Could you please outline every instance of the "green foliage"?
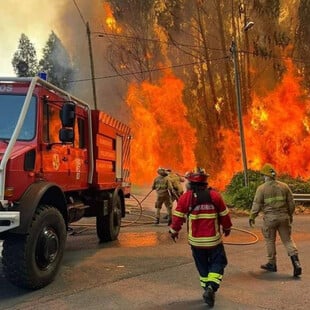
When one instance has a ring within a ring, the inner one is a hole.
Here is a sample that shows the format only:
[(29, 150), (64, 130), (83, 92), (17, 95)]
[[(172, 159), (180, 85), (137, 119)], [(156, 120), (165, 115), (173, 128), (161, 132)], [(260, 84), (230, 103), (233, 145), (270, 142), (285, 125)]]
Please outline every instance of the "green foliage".
[[(23, 33), (22, 32), (20, 39), (19, 38), (19, 43), (17, 51), (15, 52), (13, 56), (12, 63), (14, 71), (18, 77), (32, 77), (36, 75), (37, 75), (37, 58), (36, 51), (33, 45), (27, 36)], [(20, 70), (19, 65), (23, 61), (26, 65), (27, 63), (28, 68), (23, 72)]]
[[(248, 187), (244, 187), (244, 176), (243, 172), (239, 172), (233, 176), (232, 180), (227, 186), (224, 193), (223, 192), (223, 197), (227, 205), (242, 209), (250, 210), (252, 205), (256, 190), (259, 185), (263, 183), (263, 179), (259, 171), (249, 170), (247, 171), (248, 181)], [(310, 182), (302, 180), (299, 178), (295, 178), (295, 179), (288, 175), (279, 175), (276, 179), (287, 184), (288, 184), (293, 193), (310, 193)]]
[[(68, 81), (72, 80), (75, 72), (71, 59), (69, 55), (60, 40), (53, 31), (51, 33), (48, 40), (43, 50), (43, 57), (38, 63), (35, 48), (26, 35), (22, 33), (19, 42), (18, 48), (12, 60), (12, 64), (15, 72), (18, 77), (32, 77), (37, 75), (39, 71), (43, 71), (47, 73), (48, 81), (62, 89), (68, 90)], [(25, 63), (27, 70), (21, 72), (19, 64)]]
[(297, 178), (295, 179), (288, 175), (282, 175), (278, 177), (278, 180), (284, 182), (288, 184), (291, 189), (293, 193), (299, 194), (306, 193), (310, 193), (310, 184), (309, 180), (307, 181)]
[(60, 40), (54, 32), (51, 32), (48, 40), (43, 50), (43, 58), (39, 61), (39, 65), (40, 71), (47, 73), (47, 78), (49, 82), (53, 84), (62, 89), (67, 90), (68, 86), (68, 82), (73, 79), (74, 71), (73, 65), (70, 57)]
[(231, 181), (226, 188), (225, 192), (223, 194), (224, 199), (227, 204), (234, 207), (242, 209), (250, 209), (253, 201), (256, 189), (263, 181), (261, 176), (258, 171), (249, 170), (247, 171), (248, 183), (248, 187), (244, 187), (244, 173), (240, 172), (234, 175)]

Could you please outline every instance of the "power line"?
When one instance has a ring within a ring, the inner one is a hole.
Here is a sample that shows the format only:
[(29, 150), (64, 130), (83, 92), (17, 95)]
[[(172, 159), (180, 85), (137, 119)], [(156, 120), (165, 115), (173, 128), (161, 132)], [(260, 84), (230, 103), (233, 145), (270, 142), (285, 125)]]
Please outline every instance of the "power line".
[[(187, 44), (180, 42), (178, 42), (175, 40), (172, 42), (161, 41), (161, 40), (149, 38), (141, 38), (143, 37), (125, 35), (109, 33), (102, 31), (95, 31), (97, 32), (92, 32), (92, 34), (96, 34), (100, 37), (108, 36), (110, 37), (119, 38), (123, 38), (131, 40), (142, 41), (147, 41), (151, 42), (164, 44), (176, 46), (180, 46), (194, 48), (200, 48), (201, 46)], [(206, 49), (217, 51), (224, 51), (223, 49), (206, 47), (208, 48)]]
[[(184, 67), (195, 65), (205, 61), (196, 61), (198, 62), (194, 62), (183, 64), (169, 66), (157, 68), (147, 70), (143, 70), (131, 72), (123, 73), (119, 73), (112, 75), (102, 76), (98, 77), (94, 77), (94, 80), (98, 80), (111, 78), (128, 76), (145, 73), (151, 72), (155, 72), (164, 70), (168, 69)], [(262, 58), (274, 59), (283, 60), (290, 59), (295, 62), (308, 63), (310, 63), (310, 62), (306, 62), (300, 59), (296, 59), (289, 57), (279, 57), (267, 56), (269, 57), (264, 57)], [(92, 80), (91, 78), (86, 78), (84, 79), (80, 79), (69, 81), (67, 82), (69, 83), (73, 83), (84, 82)], [(253, 52), (241, 50), (236, 53), (240, 53), (249, 54), (255, 57), (263, 57), (257, 55)], [(223, 60), (232, 58), (230, 57), (232, 56), (225, 56), (223, 57), (211, 59), (209, 60), (210, 62), (215, 61)]]
[(77, 9), (81, 19), (82, 19), (83, 24), (86, 26), (86, 22), (82, 14), (80, 9), (75, 0), (73, 0), (73, 2), (76, 8)]
[[(152, 72), (160, 71), (168, 69), (175, 68), (190, 66), (201, 63), (203, 61), (199, 61), (190, 63), (184, 64), (182, 64), (164, 67), (156, 68), (154, 69), (144, 70), (133, 72), (122, 73), (112, 75), (97, 77), (93, 78), (96, 80), (111, 78), (127, 76), (145, 73)], [(88, 81), (92, 79), (90, 78), (85, 78), (87, 79), (82, 79), (70, 81), (67, 82), (69, 83), (74, 83)], [(209, 61), (215, 61), (222, 60), (230, 58), (230, 56), (226, 56), (224, 57), (212, 59)]]
[(256, 58), (260, 58), (278, 60), (291, 60), (294, 62), (298, 63), (298, 62), (306, 64), (310, 64), (310, 62), (308, 62), (304, 60), (296, 58), (295, 58), (288, 56), (275, 56), (269, 55), (263, 56), (265, 55), (260, 55), (254, 52), (244, 50), (240, 50), (236, 52), (242, 54), (248, 54)]
[[(184, 47), (195, 48), (201, 48), (201, 46), (194, 45), (182, 43), (175, 40), (172, 40), (168, 42), (150, 38), (144, 38), (136, 36), (132, 36), (117, 34), (109, 33), (102, 31), (95, 31), (97, 32), (92, 32), (92, 34), (96, 34), (100, 37), (108, 36), (110, 37), (119, 38), (123, 38), (131, 40), (149, 41), (150, 42), (165, 44), (174, 46), (177, 48), (181, 47), (180, 46)], [(266, 56), (259, 55), (254, 52), (244, 50), (240, 50), (236, 52), (239, 53), (249, 54), (255, 57), (259, 57), (273, 59), (291, 59), (296, 62), (309, 63), (307, 62), (306, 62), (301, 59), (295, 59), (290, 57), (286, 57)], [(220, 48), (206, 47), (207, 51), (208, 50), (214, 51), (229, 52), (229, 50), (221, 49)]]

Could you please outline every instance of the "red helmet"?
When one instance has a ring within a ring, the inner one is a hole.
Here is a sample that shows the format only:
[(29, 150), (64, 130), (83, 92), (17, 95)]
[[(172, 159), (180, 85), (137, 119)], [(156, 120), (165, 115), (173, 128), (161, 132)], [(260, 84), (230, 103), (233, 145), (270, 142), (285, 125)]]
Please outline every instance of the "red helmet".
[(189, 182), (198, 183), (207, 183), (207, 179), (209, 176), (210, 175), (205, 172), (205, 169), (201, 168), (197, 168), (193, 171), (187, 172), (185, 176), (186, 180), (187, 178)]

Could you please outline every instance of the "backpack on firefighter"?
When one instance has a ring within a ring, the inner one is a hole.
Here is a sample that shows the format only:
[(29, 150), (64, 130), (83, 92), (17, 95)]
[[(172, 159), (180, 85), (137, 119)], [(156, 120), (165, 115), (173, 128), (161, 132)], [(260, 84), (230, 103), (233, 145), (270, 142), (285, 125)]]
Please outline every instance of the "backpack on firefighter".
[(184, 178), (178, 174), (171, 171), (171, 169), (166, 169), (168, 176), (168, 177), (170, 180), (173, 188), (170, 192), (170, 194), (172, 201), (178, 201), (179, 197), (183, 194), (184, 190), (182, 184), (183, 181), (184, 183)]

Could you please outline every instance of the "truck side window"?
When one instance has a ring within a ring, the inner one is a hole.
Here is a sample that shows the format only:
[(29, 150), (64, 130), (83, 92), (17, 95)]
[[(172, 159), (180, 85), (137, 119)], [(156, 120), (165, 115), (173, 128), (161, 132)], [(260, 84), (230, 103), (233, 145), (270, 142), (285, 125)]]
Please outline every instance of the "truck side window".
[(46, 107), (43, 112), (43, 125), (44, 123), (43, 136), (44, 142), (51, 143), (60, 143), (59, 138), (59, 131), (62, 127), (61, 120), (59, 116), (60, 112), (60, 108), (50, 105), (46, 105)]

